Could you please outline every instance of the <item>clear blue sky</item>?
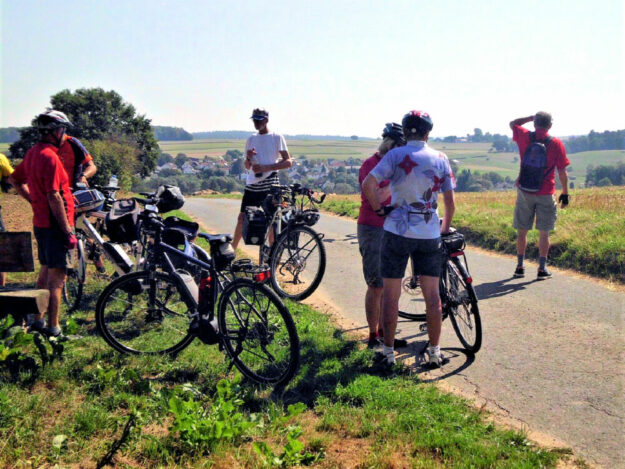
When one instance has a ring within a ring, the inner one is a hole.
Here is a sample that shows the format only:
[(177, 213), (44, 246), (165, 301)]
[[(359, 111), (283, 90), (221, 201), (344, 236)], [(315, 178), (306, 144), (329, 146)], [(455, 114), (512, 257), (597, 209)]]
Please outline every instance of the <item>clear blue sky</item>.
[(0, 126), (24, 126), (49, 104), (50, 95), (67, 88), (100, 87), (117, 92), (157, 125), (181, 126), (190, 131), (252, 129), (249, 117), (253, 107), (262, 106), (270, 110), (270, 128), (278, 132), (378, 136), (385, 122), (399, 121), (409, 109), (425, 109), (433, 116), (435, 136), (472, 134), (474, 126), (493, 133), (507, 133), (509, 120), (543, 110), (553, 112), (555, 136), (625, 128), (625, 9), (623, 0), (530, 0), (518, 2), (476, 0), (402, 1), (269, 1), (69, 0), (63, 1), (1, 0), (1, 43)]

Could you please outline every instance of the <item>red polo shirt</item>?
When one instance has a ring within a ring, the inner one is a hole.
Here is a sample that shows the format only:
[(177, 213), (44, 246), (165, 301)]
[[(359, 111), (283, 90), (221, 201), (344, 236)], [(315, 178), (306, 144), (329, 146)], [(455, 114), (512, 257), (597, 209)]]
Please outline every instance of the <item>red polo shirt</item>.
[[(74, 172), (77, 164), (79, 165), (84, 165), (88, 162), (94, 160), (82, 143), (77, 139), (71, 136), (67, 136), (58, 151), (58, 155), (61, 160), (69, 178), (70, 186), (73, 186), (75, 177)], [(76, 159), (77, 155), (80, 161), (76, 164)]]
[[(371, 170), (376, 167), (382, 158), (378, 151), (373, 155), (364, 161), (359, 171), (359, 184), (361, 188), (361, 204), (357, 223), (359, 224), (383, 228), (384, 222), (384, 218), (377, 215), (366, 198), (362, 191), (362, 183)], [(380, 187), (384, 187), (388, 185), (390, 181), (386, 180), (377, 185)], [(385, 206), (391, 203), (391, 196), (380, 205)]]
[[(566, 155), (565, 147), (560, 139), (553, 137), (547, 148), (547, 168), (552, 170), (545, 176), (541, 189), (533, 194), (539, 195), (550, 195), (555, 193), (555, 179), (556, 169), (562, 169), (568, 166), (570, 162)], [(518, 144), (521, 162), (526, 149), (530, 143), (530, 131), (521, 126), (514, 126), (513, 131), (513, 140)], [(535, 130), (536, 136), (536, 140), (540, 141), (549, 137), (547, 130), (539, 128)]]
[(16, 168), (12, 176), (16, 182), (28, 185), (33, 213), (33, 226), (40, 228), (50, 228), (52, 216), (47, 196), (48, 193), (57, 191), (62, 195), (69, 224), (74, 227), (74, 204), (68, 176), (58, 155), (56, 147), (49, 143), (39, 142), (32, 147), (26, 154), (23, 160)]

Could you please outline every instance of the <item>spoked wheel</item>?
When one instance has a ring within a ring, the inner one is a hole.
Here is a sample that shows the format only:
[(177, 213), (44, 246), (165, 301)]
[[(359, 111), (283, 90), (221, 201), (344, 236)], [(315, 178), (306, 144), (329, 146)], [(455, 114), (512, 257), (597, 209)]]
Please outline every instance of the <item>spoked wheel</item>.
[(457, 258), (448, 262), (446, 271), (447, 295), (447, 303), (446, 307), (454, 329), (462, 345), (471, 353), (476, 353), (480, 349), (482, 341), (482, 329), (477, 298), (472, 285), (467, 283), (460, 270), (454, 262), (460, 262)]
[(399, 300), (399, 308), (398, 313), (399, 317), (406, 319), (418, 321), (426, 321), (426, 314), (425, 301), (422, 293), (418, 276), (409, 275), (401, 280), (401, 292)]
[(67, 312), (72, 312), (76, 310), (80, 304), (83, 293), (83, 288), (86, 277), (86, 262), (84, 248), (84, 239), (79, 233), (77, 236), (78, 242), (76, 250), (76, 263), (71, 263), (71, 254), (68, 252), (68, 265), (72, 266), (66, 270), (66, 279), (62, 291), (63, 300), (67, 307)]
[(281, 296), (297, 300), (305, 299), (315, 291), (322, 279), (325, 271), (326, 261), (326, 254), (322, 239), (315, 231), (306, 226), (296, 226), (284, 232), (277, 240), (272, 251), (270, 262), (272, 287)]
[(139, 354), (154, 354), (177, 353), (188, 345), (195, 337), (189, 332), (190, 312), (179, 291), (175, 279), (167, 273), (142, 271), (132, 273), (119, 277), (106, 287), (100, 296), (96, 308), (96, 323), (99, 331), (107, 343), (120, 352)]
[(299, 364), (299, 340), (292, 317), (278, 296), (266, 286), (247, 279), (239, 278), (226, 286), (220, 299), (218, 314), (219, 327), (224, 347), (234, 364), (245, 377), (262, 384), (271, 384), (282, 386), (289, 382), (296, 372)]

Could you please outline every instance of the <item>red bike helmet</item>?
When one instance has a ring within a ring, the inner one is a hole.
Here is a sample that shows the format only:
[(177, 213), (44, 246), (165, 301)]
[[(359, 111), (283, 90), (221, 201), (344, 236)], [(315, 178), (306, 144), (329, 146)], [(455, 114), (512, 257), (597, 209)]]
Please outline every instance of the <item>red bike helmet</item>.
[(405, 115), (402, 120), (402, 125), (404, 134), (407, 139), (411, 136), (418, 135), (424, 135), (433, 129), (433, 122), (430, 116), (427, 112), (414, 110)]

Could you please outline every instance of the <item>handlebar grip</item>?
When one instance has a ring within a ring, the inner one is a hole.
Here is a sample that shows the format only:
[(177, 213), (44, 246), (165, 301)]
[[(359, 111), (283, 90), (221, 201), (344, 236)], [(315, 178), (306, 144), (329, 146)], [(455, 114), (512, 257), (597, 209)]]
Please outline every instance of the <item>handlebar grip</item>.
[(147, 199), (139, 197), (134, 197), (135, 200), (140, 203), (144, 205), (154, 204), (158, 201), (157, 200), (153, 198)]
[(152, 198), (156, 195), (154, 193), (140, 192), (139, 193), (139, 194), (145, 197)]

